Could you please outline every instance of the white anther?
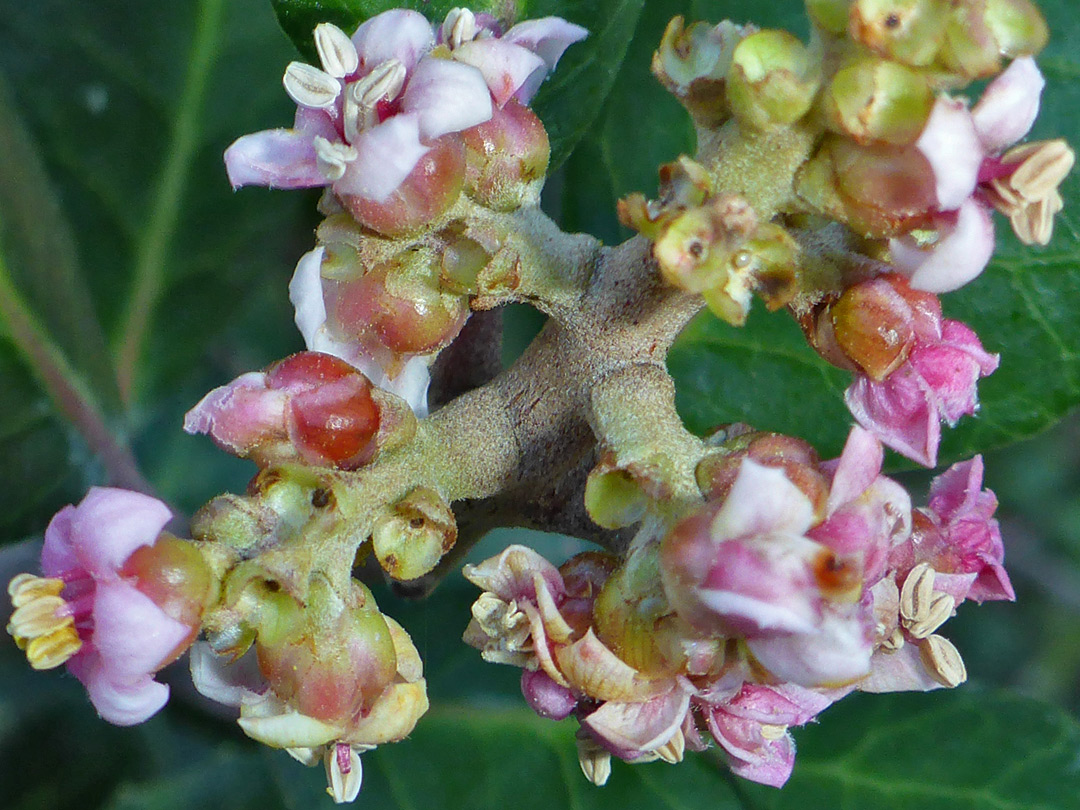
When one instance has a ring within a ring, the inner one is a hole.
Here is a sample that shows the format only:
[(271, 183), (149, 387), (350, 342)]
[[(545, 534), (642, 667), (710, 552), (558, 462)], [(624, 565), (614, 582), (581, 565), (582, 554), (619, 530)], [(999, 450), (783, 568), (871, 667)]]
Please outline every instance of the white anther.
[(354, 147), (338, 142), (332, 142), (320, 136), (314, 136), (313, 141), (318, 169), (329, 181), (334, 182), (343, 176), (349, 163), (357, 159), (359, 153)]
[(1019, 165), (1009, 178), (1009, 184), (1020, 196), (1029, 201), (1034, 202), (1045, 198), (1059, 186), (1072, 168), (1075, 162), (1075, 156), (1072, 150), (1064, 140), (1058, 139), (1049, 141), (1029, 143), (1011, 150), (1002, 157), (1002, 163)]
[(290, 98), (300, 106), (318, 109), (328, 108), (334, 104), (340, 92), (341, 86), (338, 80), (324, 71), (307, 64), (294, 61), (288, 65), (283, 78), (283, 85)]
[(951, 688), (955, 687), (967, 680), (966, 668), (960, 654), (953, 644), (943, 637), (936, 635), (931, 635), (919, 645), (920, 657), (929, 674), (944, 686)]
[(355, 748), (344, 743), (328, 745), (324, 758), (328, 784), (327, 792), (337, 804), (349, 803), (356, 799), (362, 783), (362, 768), (360, 759)]
[(577, 743), (579, 763), (583, 773), (590, 782), (599, 787), (607, 783), (611, 773), (611, 755), (589, 738), (577, 737)]
[(911, 570), (903, 585), (900, 595), (899, 611), (902, 618), (909, 622), (921, 622), (927, 617), (933, 595), (933, 588), (936, 571), (927, 563), (920, 563)]
[(397, 59), (391, 59), (377, 65), (370, 73), (347, 87), (344, 103), (344, 127), (346, 140), (351, 142), (355, 141), (360, 132), (373, 126), (378, 123), (377, 105), (384, 100), (392, 101), (399, 95), (404, 85), (407, 73), (404, 63)]
[(926, 638), (940, 628), (942, 624), (952, 616), (955, 608), (955, 599), (948, 594), (938, 593), (931, 601), (926, 616), (919, 621), (913, 622), (908, 625), (908, 629), (912, 636), (917, 639)]
[(320, 60), (326, 72), (332, 77), (340, 79), (355, 72), (359, 64), (358, 51), (347, 34), (335, 25), (328, 23), (320, 23), (314, 30), (314, 40)]
[(474, 40), (477, 36), (478, 32), (475, 20), (475, 15), (469, 9), (461, 8), (454, 8), (447, 15), (442, 27), (442, 34), (444, 41), (453, 51), (463, 43)]
[(679, 728), (667, 743), (655, 749), (654, 753), (662, 760), (670, 764), (677, 764), (683, 760), (685, 749), (685, 737), (681, 728)]

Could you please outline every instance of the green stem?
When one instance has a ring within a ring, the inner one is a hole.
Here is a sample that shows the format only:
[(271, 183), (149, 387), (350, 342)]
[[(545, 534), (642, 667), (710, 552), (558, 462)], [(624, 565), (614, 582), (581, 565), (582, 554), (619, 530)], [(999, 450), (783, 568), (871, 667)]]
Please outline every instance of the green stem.
[(203, 0), (198, 5), (196, 28), (182, 94), (177, 107), (166, 152), (167, 158), (160, 177), (147, 225), (136, 247), (134, 276), (126, 310), (118, 331), (113, 335), (113, 350), (117, 358), (117, 373), (122, 396), (129, 404), (133, 399), (138, 368), (152, 316), (164, 291), (164, 274), (167, 256), (179, 219), (191, 167), (199, 145), (199, 122), (208, 81), (218, 49), (225, 0)]

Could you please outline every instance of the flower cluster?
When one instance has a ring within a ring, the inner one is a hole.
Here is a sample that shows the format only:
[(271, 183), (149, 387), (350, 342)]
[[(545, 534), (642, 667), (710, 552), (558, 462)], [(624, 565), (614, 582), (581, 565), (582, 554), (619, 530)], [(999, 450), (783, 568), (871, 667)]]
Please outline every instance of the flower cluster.
[(579, 722), (579, 755), (584, 773), (599, 785), (608, 778), (611, 755), (629, 762), (681, 760), (685, 749), (702, 750), (711, 738), (725, 753), (733, 771), (746, 778), (779, 787), (790, 775), (796, 751), (788, 729), (808, 722), (852, 690), (883, 692), (956, 686), (967, 677), (958, 651), (937, 632), (963, 600), (1014, 599), (1005, 569), (993, 493), (981, 490), (981, 459), (956, 465), (933, 482), (929, 507), (913, 511), (906, 491), (881, 474), (882, 446), (870, 433), (855, 427), (840, 458), (822, 463), (804, 441), (735, 426), (698, 466), (698, 480), (707, 502), (663, 533), (646, 525), (625, 561), (592, 552), (573, 557), (557, 569), (526, 547), (513, 547), (464, 573), (483, 590), (464, 638), (490, 661), (523, 667), (522, 690), (529, 705), (542, 717), (559, 720), (573, 715)]

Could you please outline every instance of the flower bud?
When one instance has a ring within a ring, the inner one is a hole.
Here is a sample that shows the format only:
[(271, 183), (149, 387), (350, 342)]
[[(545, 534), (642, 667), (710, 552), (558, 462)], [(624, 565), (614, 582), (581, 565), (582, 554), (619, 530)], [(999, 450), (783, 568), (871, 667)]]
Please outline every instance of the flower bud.
[(811, 20), (824, 30), (836, 36), (842, 36), (847, 32), (850, 14), (851, 0), (806, 0), (805, 4)]
[(465, 149), (458, 135), (446, 135), (436, 140), (397, 189), (381, 202), (360, 196), (339, 195), (343, 206), (362, 224), (386, 236), (403, 236), (418, 233), (436, 223), (457, 200), (463, 188), (465, 176)]
[(792, 35), (777, 29), (755, 32), (738, 43), (733, 53), (732, 66), (727, 79), (727, 98), (736, 117), (750, 126), (759, 129), (791, 124), (799, 119), (810, 109), (820, 83), (817, 66), (805, 47)]
[(464, 131), (461, 136), (466, 150), (465, 180), (467, 193), (483, 205), (498, 211), (513, 211), (525, 204), (537, 202), (550, 157), (550, 147), (546, 130), (538, 117), (527, 107), (511, 99), (503, 108), (494, 107), (492, 117), (487, 121)]
[(966, 80), (988, 77), (998, 72), (1000, 68), (1000, 51), (996, 37), (986, 21), (986, 0), (966, 0), (954, 6), (944, 30), (945, 38), (938, 60), (948, 69)]
[(912, 66), (926, 66), (932, 62), (943, 42), (947, 11), (946, 5), (936, 0), (855, 0), (851, 8), (849, 30), (853, 39), (880, 54)]
[(439, 493), (420, 486), (411, 492), (377, 520), (372, 535), (375, 554), (385, 571), (396, 580), (403, 581), (415, 579), (431, 571), (457, 541), (457, 526), (452, 510)]
[(739, 26), (726, 20), (715, 26), (699, 21), (686, 28), (683, 16), (676, 16), (669, 22), (659, 46), (653, 56), (651, 70), (660, 82), (684, 104), (699, 125), (711, 127), (719, 126), (730, 113), (725, 98), (725, 79), (730, 69), (735, 46), (747, 35), (758, 30), (753, 26)]
[(446, 244), (441, 253), (439, 283), (441, 289), (449, 293), (476, 295), (479, 290), (479, 278), (481, 273), (488, 264), (491, 256), (479, 242), (461, 234), (448, 234)]
[(1046, 22), (1040, 11), (1031, 0), (986, 0), (985, 22), (997, 43), (999, 50), (1004, 56), (1012, 58), (1036, 54), (1044, 48), (1048, 40), (1049, 34)]
[(469, 312), (464, 297), (440, 291), (438, 258), (426, 249), (413, 249), (401, 253), (393, 260), (373, 268), (361, 278), (345, 282), (324, 280), (327, 319), (349, 339), (364, 338), (399, 354), (428, 354), (445, 346), (459, 333)]
[(861, 60), (838, 71), (831, 82), (826, 95), (826, 107), (831, 126), (860, 143), (879, 141), (901, 145), (913, 143), (922, 131), (929, 117), (934, 101), (930, 87), (923, 75), (897, 62), (871, 58)]
[(218, 598), (219, 584), (195, 544), (164, 532), (153, 545), (143, 546), (135, 550), (118, 571), (121, 576), (130, 579), (138, 590), (149, 598), (169, 617), (191, 628), (189, 643), (197, 634), (203, 612)]

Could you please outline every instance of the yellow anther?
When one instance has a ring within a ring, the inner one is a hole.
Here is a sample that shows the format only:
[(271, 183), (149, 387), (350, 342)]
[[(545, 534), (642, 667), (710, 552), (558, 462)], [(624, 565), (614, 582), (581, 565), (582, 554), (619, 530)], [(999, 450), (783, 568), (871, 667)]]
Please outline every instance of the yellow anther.
[(6, 628), (18, 647), (26, 653), (30, 665), (37, 670), (51, 669), (64, 663), (80, 649), (82, 644), (66, 601), (59, 595), (65, 586), (63, 580), (38, 577), (23, 573), (13, 578), (9, 584), (8, 591), (15, 609)]
[(31, 667), (37, 670), (45, 670), (55, 668), (66, 662), (81, 649), (82, 643), (73, 625), (66, 625), (47, 635), (36, 638), (29, 642), (25, 649), (26, 655)]

